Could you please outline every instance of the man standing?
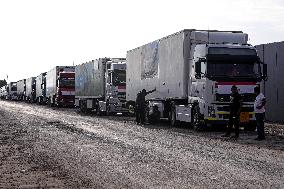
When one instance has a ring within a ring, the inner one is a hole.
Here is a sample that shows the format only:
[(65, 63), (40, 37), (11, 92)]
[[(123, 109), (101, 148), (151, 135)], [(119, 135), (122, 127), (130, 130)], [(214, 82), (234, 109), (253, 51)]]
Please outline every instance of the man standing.
[(230, 110), (229, 121), (227, 130), (226, 134), (221, 137), (229, 137), (233, 126), (234, 124), (235, 130), (235, 135), (231, 137), (237, 139), (239, 136), (239, 130), (240, 114), (242, 103), (242, 96), (238, 93), (238, 89), (234, 84), (231, 89), (231, 99)]
[(146, 107), (146, 101), (145, 99), (146, 95), (147, 95), (155, 91), (156, 91), (156, 87), (155, 89), (150, 91), (146, 92), (146, 90), (144, 89), (137, 94), (136, 103), (136, 110), (135, 108), (136, 120), (137, 124), (145, 124)]
[(260, 141), (265, 139), (264, 126), (265, 109), (266, 99), (264, 95), (260, 92), (260, 87), (258, 86), (257, 85), (254, 89), (254, 93), (256, 94), (256, 98), (254, 104), (254, 108), (256, 120), (257, 126), (257, 131), (258, 137), (254, 140), (256, 140)]

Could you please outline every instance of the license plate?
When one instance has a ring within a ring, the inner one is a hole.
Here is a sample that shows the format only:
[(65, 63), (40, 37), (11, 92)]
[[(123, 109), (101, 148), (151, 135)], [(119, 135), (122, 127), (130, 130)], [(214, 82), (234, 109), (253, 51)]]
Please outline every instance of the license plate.
[(249, 122), (249, 112), (241, 112), (240, 117), (240, 122), (243, 123)]

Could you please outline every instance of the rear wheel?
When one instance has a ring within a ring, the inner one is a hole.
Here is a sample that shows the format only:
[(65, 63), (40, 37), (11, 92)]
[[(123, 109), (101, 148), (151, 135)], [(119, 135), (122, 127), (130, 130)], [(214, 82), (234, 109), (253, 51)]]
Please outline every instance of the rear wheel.
[(204, 125), (200, 111), (199, 107), (197, 104), (194, 108), (193, 106), (192, 115), (192, 125), (194, 130), (200, 131)]
[(244, 130), (247, 131), (255, 131), (256, 129), (256, 123), (248, 123), (244, 125)]
[(170, 119), (170, 125), (173, 126), (177, 126), (179, 123), (178, 119), (177, 121), (176, 118), (176, 111), (175, 104), (173, 104), (171, 108), (170, 117), (169, 115)]
[(115, 114), (114, 113), (110, 111), (110, 107), (109, 104), (106, 108), (106, 114), (107, 116), (111, 116)]

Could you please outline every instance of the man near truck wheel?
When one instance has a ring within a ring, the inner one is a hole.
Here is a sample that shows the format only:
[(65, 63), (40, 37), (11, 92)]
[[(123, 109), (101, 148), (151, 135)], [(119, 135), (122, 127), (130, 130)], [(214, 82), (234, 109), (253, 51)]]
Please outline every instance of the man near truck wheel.
[(237, 139), (239, 136), (239, 130), (240, 114), (242, 102), (242, 96), (238, 93), (238, 89), (234, 84), (231, 89), (231, 101), (230, 110), (229, 121), (227, 131), (225, 135), (222, 136), (225, 137), (229, 137), (233, 126), (234, 124), (235, 130), (235, 135), (231, 137)]
[(254, 140), (256, 140), (260, 141), (265, 139), (264, 126), (265, 109), (264, 107), (266, 103), (266, 99), (264, 95), (260, 92), (260, 88), (261, 87), (257, 86), (254, 89), (255, 95), (256, 93), (256, 98), (254, 104), (254, 108), (256, 120), (257, 126), (257, 131), (258, 137)]
[(146, 101), (145, 99), (146, 95), (147, 95), (155, 91), (156, 91), (156, 87), (154, 90), (148, 91), (148, 92), (144, 89), (137, 94), (136, 103), (135, 113), (136, 115), (136, 120), (137, 124), (145, 124), (146, 107)]

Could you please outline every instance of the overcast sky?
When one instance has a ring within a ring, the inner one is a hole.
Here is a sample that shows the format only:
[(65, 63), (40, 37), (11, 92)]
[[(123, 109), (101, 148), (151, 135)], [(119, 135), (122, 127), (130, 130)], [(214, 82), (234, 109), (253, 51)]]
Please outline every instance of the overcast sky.
[(91, 0), (0, 0), (0, 62), (1, 66), (0, 73), (0, 79), (4, 79), (8, 74), (10, 82), (38, 75), (42, 72), (48, 71), (57, 65), (68, 65), (77, 64), (101, 57), (126, 57), (126, 51), (162, 37), (184, 29), (197, 29), (240, 30), (249, 34), (250, 43), (254, 45), (259, 44), (282, 41), (284, 40), (284, 0), (278, 0), (160, 0), (103, 0), (97, 1)]

